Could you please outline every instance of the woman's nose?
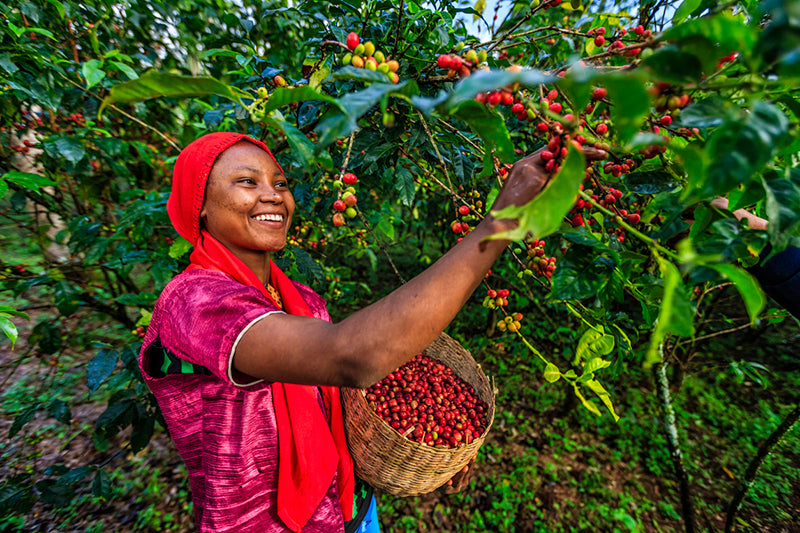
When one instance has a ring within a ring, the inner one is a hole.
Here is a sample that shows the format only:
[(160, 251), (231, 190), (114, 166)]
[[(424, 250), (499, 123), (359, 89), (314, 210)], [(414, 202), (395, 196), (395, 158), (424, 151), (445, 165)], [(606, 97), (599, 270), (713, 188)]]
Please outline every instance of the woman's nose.
[(281, 197), (278, 191), (271, 184), (266, 184), (261, 187), (259, 199), (260, 197), (260, 201), (267, 202), (276, 202), (281, 200)]

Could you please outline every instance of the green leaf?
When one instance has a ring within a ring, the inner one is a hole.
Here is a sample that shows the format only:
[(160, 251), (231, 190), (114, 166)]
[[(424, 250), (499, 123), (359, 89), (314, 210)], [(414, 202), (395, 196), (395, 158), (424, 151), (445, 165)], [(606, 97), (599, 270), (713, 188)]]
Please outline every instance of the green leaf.
[(267, 114), (276, 109), (289, 104), (310, 101), (324, 101), (332, 104), (342, 111), (347, 111), (342, 106), (339, 101), (308, 86), (302, 86), (298, 87), (276, 88), (269, 96), (268, 100), (264, 105), (264, 110)]
[(41, 406), (41, 404), (37, 403), (22, 410), (15, 418), (9, 430), (9, 438), (13, 438), (22, 428), (26, 424), (30, 421)]
[(113, 372), (117, 364), (118, 356), (115, 351), (108, 349), (101, 349), (97, 355), (88, 362), (87, 369), (87, 380), (90, 394), (95, 392), (98, 388)]
[(689, 20), (665, 30), (660, 37), (658, 41), (676, 41), (683, 50), (688, 51), (704, 64), (705, 73), (712, 71), (720, 57), (736, 52), (747, 54), (754, 50), (758, 37), (758, 29), (749, 26), (743, 15), (734, 15), (727, 9), (715, 15)]
[(31, 485), (21, 484), (12, 479), (0, 484), (0, 512), (6, 514), (12, 511), (16, 513), (24, 514), (30, 511), (36, 499)]
[(671, 174), (662, 170), (648, 171), (634, 172), (623, 176), (623, 182), (628, 190), (638, 194), (649, 195), (653, 195), (664, 192), (668, 192), (676, 189), (679, 185)]
[(347, 94), (338, 100), (338, 106), (322, 119), (316, 129), (319, 135), (319, 139), (316, 150), (320, 151), (336, 140), (345, 137), (358, 128), (357, 120), (385, 97), (396, 95), (401, 95), (405, 97), (404, 89), (410, 91), (415, 90), (416, 85), (408, 82), (402, 82), (398, 84), (383, 84), (375, 83), (363, 90)]
[(104, 79), (106, 75), (105, 71), (101, 70), (103, 63), (99, 60), (93, 59), (86, 62), (82, 65), (82, 74), (86, 80), (87, 86), (86, 88), (89, 89)]
[(182, 237), (178, 236), (171, 245), (169, 251), (169, 256), (174, 259), (179, 259), (181, 258), (192, 249), (192, 245), (189, 241)]
[(510, 206), (492, 214), (498, 219), (519, 219), (519, 224), (517, 228), (494, 235), (492, 239), (503, 238), (513, 240), (520, 240), (530, 233), (535, 238), (542, 239), (558, 229), (566, 213), (571, 209), (575, 202), (575, 198), (581, 184), (585, 177), (585, 165), (583, 155), (571, 145), (568, 154), (559, 171), (541, 193), (529, 203), (523, 206)]
[[(408, 207), (412, 207), (415, 194), (415, 187), (414, 176), (408, 168), (399, 165), (395, 167), (393, 174), (394, 182), (394, 189), (398, 192), (401, 202)], [(386, 169), (390, 172), (392, 170)]]
[(323, 283), (325, 280), (325, 273), (322, 266), (310, 255), (304, 250), (298, 247), (292, 246), (291, 249), (294, 256), (294, 265), (307, 279), (319, 284)]
[(614, 418), (616, 422), (619, 420), (619, 416), (617, 415), (615, 411), (608, 392), (604, 388), (598, 381), (594, 380), (590, 380), (585, 382), (584, 381), (584, 385), (591, 389), (600, 399), (607, 408)]
[(154, 432), (154, 425), (155, 419), (152, 417), (147, 417), (143, 419), (137, 419), (132, 425), (131, 435), (130, 440), (131, 452), (136, 453), (145, 448), (149, 442)]
[(41, 501), (55, 507), (65, 507), (71, 503), (75, 493), (74, 488), (68, 485), (59, 485), (54, 481), (50, 479), (44, 479), (35, 484), (36, 489), (39, 493)]
[(384, 84), (390, 82), (390, 78), (384, 73), (363, 68), (358, 68), (351, 66), (345, 66), (332, 73), (329, 79), (336, 81), (347, 80), (367, 82), (370, 83), (375, 82)]
[(18, 338), (18, 330), (14, 323), (4, 314), (0, 313), (0, 328), (7, 337), (11, 340), (13, 348)]
[(318, 163), (324, 168), (330, 170), (334, 166), (330, 155), (327, 151), (322, 151), (315, 155), (315, 144), (301, 131), (289, 122), (281, 119), (273, 122), (283, 131), (293, 154), (298, 158), (303, 168), (310, 168), (313, 164)]
[(701, 0), (684, 0), (684, 1), (673, 14), (672, 21), (673, 25), (678, 24), (683, 21), (701, 5)]
[(62, 475), (57, 481), (57, 485), (71, 485), (81, 480), (91, 473), (92, 467), (88, 465), (85, 465), (72, 469)]
[(703, 65), (699, 58), (692, 54), (679, 50), (675, 45), (666, 45), (642, 61), (642, 66), (649, 71), (654, 79), (677, 84), (696, 82), (703, 77)]
[(689, 202), (707, 199), (722, 195), (740, 185), (755, 179), (773, 157), (776, 152), (787, 140), (790, 123), (785, 115), (775, 106), (766, 102), (757, 101), (750, 112), (739, 117), (735, 120), (727, 120), (710, 135), (706, 151), (713, 164), (709, 167), (707, 175), (690, 173), (688, 177), (689, 182), (683, 199)]
[(139, 75), (128, 65), (119, 61), (112, 60), (108, 62), (115, 68), (121, 72), (126, 75), (129, 80), (134, 80), (139, 78)]
[(663, 292), (656, 326), (651, 335), (649, 347), (645, 357), (644, 366), (648, 368), (662, 359), (661, 346), (667, 334), (671, 333), (683, 336), (690, 336), (694, 334), (693, 311), (679, 272), (676, 266), (660, 257), (657, 257), (663, 280)]
[(559, 380), (561, 376), (561, 374), (557, 366), (552, 363), (548, 362), (545, 369), (544, 373), (544, 377), (549, 383), (553, 383)]
[(729, 280), (734, 283), (744, 302), (751, 321), (751, 325), (755, 326), (757, 321), (758, 315), (763, 311), (766, 306), (766, 298), (757, 280), (749, 273), (745, 270), (734, 265), (728, 264), (708, 264), (707, 266), (715, 270)]
[(711, 96), (694, 102), (681, 110), (680, 119), (681, 125), (690, 128), (695, 127), (705, 129), (717, 127), (728, 121), (739, 121), (739, 108), (735, 106), (732, 102), (725, 100), (715, 95)]
[(54, 186), (57, 184), (49, 179), (38, 174), (18, 171), (11, 171), (0, 176), (0, 180), (4, 180), (9, 181), (23, 187), (36, 191), (43, 187)]
[(73, 163), (77, 163), (85, 157), (85, 149), (81, 139), (67, 135), (57, 135), (46, 138), (43, 142), (44, 149), (55, 159), (62, 157)]
[(137, 79), (117, 84), (112, 87), (110, 93), (103, 101), (97, 115), (101, 116), (104, 109), (111, 104), (136, 102), (161, 97), (173, 97), (184, 98), (201, 96), (216, 95), (232, 100), (238, 104), (244, 106), (242, 98), (249, 95), (212, 77), (205, 76), (201, 77), (184, 76), (150, 70)]
[(611, 365), (611, 362), (603, 359), (600, 357), (594, 357), (596, 358), (589, 359), (586, 363), (583, 370), (586, 374), (593, 373), (607, 367)]
[(585, 331), (578, 343), (574, 363), (575, 365), (579, 365), (581, 361), (592, 359), (606, 355), (612, 351), (615, 344), (615, 340), (613, 335), (605, 334), (602, 328), (599, 330), (591, 328)]
[(471, 129), (480, 136), (484, 144), (484, 153), (488, 155), (493, 154), (505, 163), (512, 163), (515, 157), (514, 148), (504, 119), (496, 110), (475, 101), (471, 100), (462, 103), (452, 110), (452, 116), (463, 121), (469, 125)]
[(591, 402), (587, 401), (585, 397), (581, 393), (579, 389), (578, 385), (574, 385), (573, 388), (575, 394), (579, 399), (584, 407), (588, 410), (594, 414), (598, 416), (602, 416), (599, 410), (596, 405)]
[(788, 245), (790, 240), (800, 229), (800, 169), (791, 168), (782, 176), (778, 175), (772, 179), (764, 179), (763, 183), (766, 194), (766, 214), (769, 221), (767, 228), (770, 240), (776, 251), (781, 251)]
[(390, 241), (394, 240), (395, 236), (395, 229), (393, 224), (391, 218), (387, 216), (383, 216), (379, 221), (375, 229), (385, 236)]
[(113, 496), (111, 484), (106, 474), (104, 474), (102, 470), (98, 470), (95, 475), (92, 485), (92, 494), (96, 497), (108, 500)]
[(65, 281), (59, 281), (54, 288), (55, 305), (62, 316), (68, 316), (72, 314), (80, 307), (81, 303), (77, 290), (69, 283)]
[(643, 77), (638, 74), (613, 74), (601, 78), (603, 84), (608, 91), (608, 98), (617, 105), (612, 106), (610, 111), (616, 134), (620, 143), (624, 144), (629, 142), (640, 129), (650, 110), (650, 97), (646, 89), (646, 84)]
[(47, 404), (46, 409), (56, 420), (64, 424), (69, 424), (72, 418), (71, 411), (68, 404), (62, 400), (55, 399)]

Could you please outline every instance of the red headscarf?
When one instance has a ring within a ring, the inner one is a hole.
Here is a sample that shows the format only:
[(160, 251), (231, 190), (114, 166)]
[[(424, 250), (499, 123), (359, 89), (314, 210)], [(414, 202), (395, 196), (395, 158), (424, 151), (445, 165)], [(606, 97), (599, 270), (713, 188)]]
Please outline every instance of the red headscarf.
[[(290, 530), (299, 532), (312, 515), (325, 495), (337, 470), (337, 486), (345, 520), (352, 519), (354, 480), (352, 459), (347, 448), (339, 391), (337, 387), (320, 387), (330, 421), (320, 407), (315, 386), (310, 386), (273, 382), (271, 386), (278, 430), (279, 452), (278, 479), (278, 515)], [(226, 247), (200, 226), (200, 213), (203, 203), (207, 179), (217, 157), (228, 148), (240, 141), (248, 141), (263, 149), (280, 168), (273, 155), (264, 143), (242, 134), (219, 132), (205, 135), (188, 145), (178, 156), (173, 173), (172, 192), (166, 205), (169, 217), (176, 230), (194, 246), (188, 270), (202, 268), (225, 272), (242, 284), (257, 288), (269, 300), (275, 303), (254, 272)], [(272, 261), (270, 267), (270, 283), (278, 289), (287, 313), (295, 315), (312, 316), (311, 311), (292, 282)]]

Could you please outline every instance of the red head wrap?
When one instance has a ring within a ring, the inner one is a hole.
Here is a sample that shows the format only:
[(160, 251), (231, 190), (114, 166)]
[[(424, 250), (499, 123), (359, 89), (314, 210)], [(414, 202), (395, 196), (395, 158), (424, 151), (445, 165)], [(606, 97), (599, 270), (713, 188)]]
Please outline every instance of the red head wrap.
[[(315, 387), (311, 386), (273, 382), (271, 386), (278, 428), (279, 454), (278, 477), (278, 514), (287, 527), (298, 533), (312, 515), (327, 492), (335, 474), (343, 513), (347, 520), (352, 518), (354, 479), (352, 460), (347, 447), (339, 391), (337, 387), (320, 387), (327, 412), (328, 420), (320, 407)], [(203, 268), (225, 272), (242, 284), (257, 288), (268, 300), (275, 303), (254, 272), (226, 247), (199, 225), (207, 180), (214, 163), (221, 153), (238, 142), (248, 141), (265, 150), (276, 163), (275, 158), (264, 143), (242, 134), (219, 132), (205, 135), (188, 145), (178, 156), (173, 173), (172, 192), (167, 203), (167, 210), (174, 228), (195, 247), (188, 269)], [(312, 317), (311, 311), (292, 282), (272, 261), (270, 267), (270, 282), (279, 292), (287, 313)]]

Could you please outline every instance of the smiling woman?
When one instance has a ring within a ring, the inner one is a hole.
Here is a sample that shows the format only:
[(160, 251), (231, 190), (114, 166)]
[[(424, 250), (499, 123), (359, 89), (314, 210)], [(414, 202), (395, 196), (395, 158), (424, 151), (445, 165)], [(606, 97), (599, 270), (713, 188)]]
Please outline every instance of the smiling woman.
[[(282, 169), (264, 144), (241, 134), (215, 133), (199, 138), (180, 153), (174, 170), (173, 187), (167, 206), (172, 225), (194, 246), (190, 266), (167, 285), (156, 304), (140, 355), (140, 367), (162, 410), (172, 437), (188, 468), (198, 530), (221, 532), (294, 532), (378, 531), (374, 497), (355, 476), (345, 436), (339, 386), (365, 387), (375, 383), (425, 348), (440, 334), (471, 295), (509, 241), (487, 237), (516, 226), (516, 220), (496, 220), (490, 214), (434, 265), (389, 295), (333, 325), (324, 300), (307, 287), (288, 279), (269, 256), (284, 247), (295, 204)], [(539, 152), (515, 163), (493, 208), (525, 204), (539, 193), (547, 177)], [(466, 483), (466, 468), (448, 483), (450, 492), (458, 490)], [(604, 157), (601, 150), (584, 149), (588, 159)]]

